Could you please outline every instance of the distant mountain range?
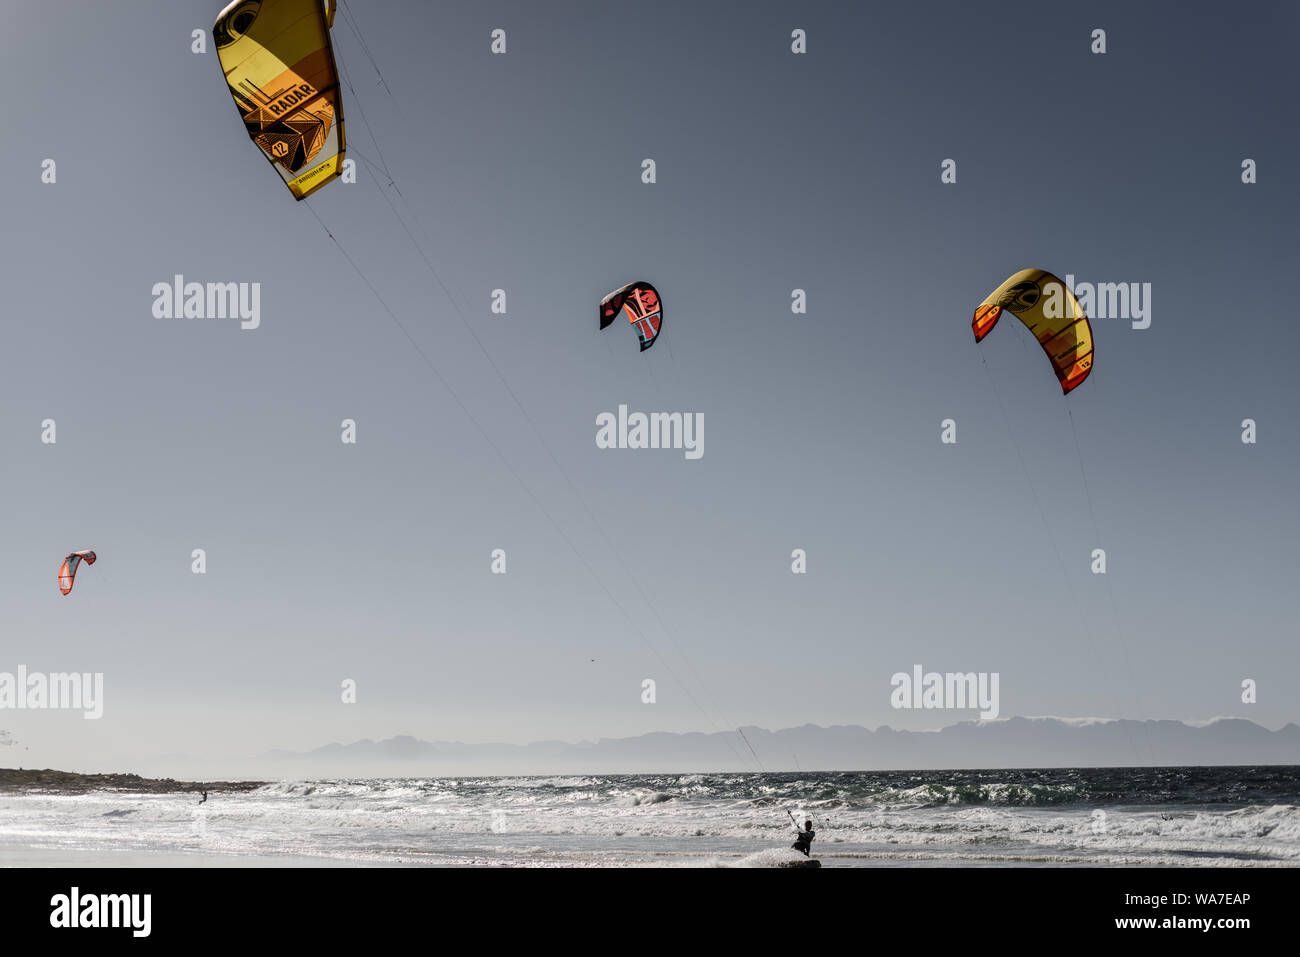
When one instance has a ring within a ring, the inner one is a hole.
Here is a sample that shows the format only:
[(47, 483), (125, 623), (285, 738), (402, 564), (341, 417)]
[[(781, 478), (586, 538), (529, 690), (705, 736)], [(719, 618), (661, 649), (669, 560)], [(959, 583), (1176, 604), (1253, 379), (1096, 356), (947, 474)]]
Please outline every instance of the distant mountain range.
[(873, 731), (859, 726), (804, 726), (775, 731), (746, 726), (743, 733), (656, 733), (572, 744), (553, 740), (521, 745), (425, 741), (408, 736), (327, 745), (309, 752), (271, 751), (259, 757), (259, 765), (272, 776), (360, 776), (389, 775), (658, 773), (728, 771), (783, 770), (845, 770), (1240, 765), (1300, 765), (1300, 727), (1293, 723), (1273, 732), (1246, 719), (1220, 718), (1203, 723), (1042, 717), (1018, 717), (1002, 720), (957, 723), (937, 731), (898, 731), (885, 725)]

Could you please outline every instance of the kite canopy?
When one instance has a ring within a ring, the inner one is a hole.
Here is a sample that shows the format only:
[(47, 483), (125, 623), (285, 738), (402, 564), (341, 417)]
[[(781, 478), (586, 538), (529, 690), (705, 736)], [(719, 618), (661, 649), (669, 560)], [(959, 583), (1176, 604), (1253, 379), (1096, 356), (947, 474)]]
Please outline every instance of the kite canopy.
[(213, 28), (214, 41), (227, 84), (249, 134), (299, 201), (341, 175), (345, 144), (338, 75), (329, 35), (335, 4), (334, 0), (233, 0), (218, 17)]
[(93, 565), (96, 560), (96, 552), (89, 550), (82, 550), (68, 554), (63, 561), (59, 570), (59, 587), (62, 594), (66, 596), (72, 590), (76, 573), (83, 559), (87, 565)]
[(1024, 269), (1011, 276), (989, 295), (975, 312), (972, 325), (976, 341), (980, 341), (993, 329), (1004, 310), (1011, 312), (1033, 333), (1049, 359), (1065, 394), (1081, 384), (1091, 371), (1093, 358), (1093, 341), (1089, 321), (1075, 296), (1058, 277), (1042, 269)]
[(662, 325), (662, 304), (658, 293), (654, 286), (647, 282), (635, 282), (624, 286), (607, 295), (600, 303), (600, 330), (612, 325), (621, 308), (636, 329), (639, 337), (641, 352), (649, 349), (657, 339)]

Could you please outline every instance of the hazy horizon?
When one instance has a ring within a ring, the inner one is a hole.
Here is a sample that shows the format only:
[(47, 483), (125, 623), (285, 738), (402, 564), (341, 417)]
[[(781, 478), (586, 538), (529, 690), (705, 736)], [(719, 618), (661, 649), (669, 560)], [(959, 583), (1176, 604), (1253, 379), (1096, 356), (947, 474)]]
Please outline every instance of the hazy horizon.
[[(744, 737), (737, 731), (646, 732), (626, 737), (599, 736), (575, 741), (540, 739), (523, 742), (431, 740), (401, 733), (375, 738), (322, 742), (303, 751), (269, 746), (252, 753), (215, 756), (178, 752), (143, 758), (128, 767), (92, 762), (56, 769), (77, 774), (133, 774), (160, 779), (292, 780), (361, 777), (541, 776), (595, 774), (797, 773), (801, 771), (840, 771), (1124, 767), (1300, 767), (1300, 723), (1269, 728), (1238, 716), (1217, 716), (1203, 720), (1145, 719), (1015, 715), (997, 719), (953, 720), (928, 728), (867, 727), (859, 724), (824, 726), (810, 723), (786, 728), (743, 727)], [(24, 747), (12, 747), (4, 766), (30, 771), (42, 768)], [(1012, 741), (987, 737), (1021, 729)], [(1280, 740), (1289, 732), (1297, 741)]]

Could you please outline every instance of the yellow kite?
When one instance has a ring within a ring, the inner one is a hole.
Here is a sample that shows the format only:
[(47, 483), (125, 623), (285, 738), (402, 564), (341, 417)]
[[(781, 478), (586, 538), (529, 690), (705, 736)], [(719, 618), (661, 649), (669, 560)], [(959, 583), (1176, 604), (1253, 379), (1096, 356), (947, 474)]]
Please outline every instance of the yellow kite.
[(1023, 269), (1010, 277), (989, 295), (975, 312), (972, 326), (976, 341), (980, 341), (993, 329), (1004, 309), (1015, 315), (1034, 335), (1044, 350), (1066, 394), (1083, 382), (1091, 370), (1093, 358), (1093, 341), (1089, 321), (1075, 296), (1058, 277), (1042, 269)]
[(338, 76), (330, 39), (336, 0), (233, 0), (218, 17), (213, 29), (214, 44), (230, 91), (250, 137), (277, 170), (296, 199), (302, 199), (341, 174), (345, 148), (343, 119)]

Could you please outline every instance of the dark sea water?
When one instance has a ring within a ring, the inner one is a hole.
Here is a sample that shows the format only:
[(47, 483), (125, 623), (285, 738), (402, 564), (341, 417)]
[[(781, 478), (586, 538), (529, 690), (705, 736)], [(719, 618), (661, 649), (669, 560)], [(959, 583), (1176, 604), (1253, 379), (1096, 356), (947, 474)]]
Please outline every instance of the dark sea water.
[(791, 817), (815, 821), (814, 855), (826, 866), (951, 866), (1300, 865), (1300, 767), (1238, 767), (1234, 768), (1076, 769), (357, 779), (279, 782), (246, 794), (222, 794), (197, 807), (189, 795), (35, 794), (0, 796), (0, 862), (61, 863), (70, 856), (107, 863), (194, 862), (313, 860), (323, 863), (458, 866), (776, 866), (793, 858)]
[(947, 804), (986, 804), (1016, 806), (1062, 806), (1082, 802), (1101, 807), (1109, 805), (1200, 805), (1300, 804), (1300, 766), (1278, 767), (1193, 767), (844, 772), (810, 774), (780, 773), (753, 776), (757, 789), (782, 788), (791, 796), (802, 794), (810, 800), (840, 801), (846, 804), (891, 802), (902, 795), (937, 807)]

